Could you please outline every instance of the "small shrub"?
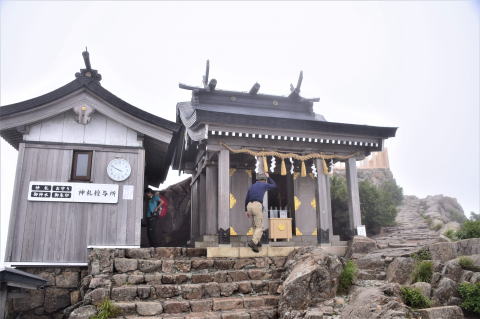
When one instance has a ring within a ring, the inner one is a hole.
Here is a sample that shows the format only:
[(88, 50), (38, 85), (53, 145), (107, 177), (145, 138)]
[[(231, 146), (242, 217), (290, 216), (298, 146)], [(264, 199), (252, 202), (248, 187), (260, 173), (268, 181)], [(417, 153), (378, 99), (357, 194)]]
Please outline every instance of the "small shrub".
[(468, 283), (464, 282), (459, 284), (458, 289), (459, 293), (463, 300), (460, 306), (465, 310), (480, 314), (480, 283)]
[(403, 287), (402, 286), (401, 291), (402, 298), (405, 304), (413, 308), (417, 309), (426, 308), (430, 307), (432, 303), (430, 299), (426, 297), (421, 293), (420, 289), (416, 288), (407, 287)]
[(460, 230), (457, 231), (457, 236), (459, 239), (480, 238), (480, 221), (472, 221), (466, 220), (461, 226)]
[(430, 251), (427, 249), (429, 248), (423, 248), (418, 251), (412, 254), (411, 257), (418, 261), (428, 260), (432, 260), (432, 257)]
[(452, 229), (449, 229), (442, 234), (451, 240), (454, 241), (458, 240), (457, 239), (456, 232)]
[(459, 258), (459, 264), (463, 269), (468, 270), (480, 272), (480, 267), (476, 266), (471, 258), (466, 256), (463, 256)]
[(433, 262), (431, 261), (424, 260), (417, 263), (414, 270), (412, 275), (413, 279), (413, 282), (425, 282), (430, 283), (432, 275), (433, 275)]
[(117, 317), (120, 313), (120, 309), (114, 305), (113, 304), (107, 297), (101, 304), (97, 306), (98, 313), (90, 318), (91, 319), (105, 319)]
[(349, 289), (353, 283), (356, 277), (358, 269), (356, 264), (352, 260), (348, 260), (345, 265), (340, 275), (339, 280), (339, 284), (338, 291), (341, 293), (348, 293)]

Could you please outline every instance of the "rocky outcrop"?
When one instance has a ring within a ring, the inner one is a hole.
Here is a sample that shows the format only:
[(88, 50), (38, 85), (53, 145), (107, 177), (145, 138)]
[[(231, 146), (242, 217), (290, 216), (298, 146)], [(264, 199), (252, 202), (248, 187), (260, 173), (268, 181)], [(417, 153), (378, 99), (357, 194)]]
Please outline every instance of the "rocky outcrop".
[(313, 248), (301, 248), (291, 253), (285, 265), (285, 271), (282, 277), (284, 279), (283, 286), (283, 290), (279, 302), (279, 311), (282, 319), (302, 318), (307, 308), (320, 302), (335, 296), (338, 284), (338, 278), (342, 269), (342, 265), (338, 257), (327, 254), (319, 248)]
[(453, 242), (444, 242), (432, 244), (428, 247), (431, 254), (433, 260), (439, 260), (443, 262), (462, 256), (480, 254), (480, 238), (472, 238)]
[(353, 292), (350, 302), (344, 309), (341, 314), (341, 318), (358, 319), (370, 318), (375, 319), (381, 319), (406, 318), (412, 315), (412, 311), (403, 303), (399, 294), (400, 286), (397, 284), (388, 284), (381, 287), (356, 287)]
[(420, 315), (422, 319), (437, 319), (441, 318), (448, 319), (463, 319), (464, 317), (463, 313), (460, 307), (456, 306), (443, 306), (441, 307), (436, 307), (424, 309), (419, 310), (418, 312)]
[(349, 240), (347, 251), (345, 256), (346, 258), (350, 258), (354, 255), (363, 255), (373, 251), (377, 249), (376, 241), (370, 238), (362, 236), (354, 236), (352, 240), (350, 242)]
[(408, 284), (412, 281), (411, 275), (414, 269), (415, 265), (415, 259), (408, 257), (397, 257), (389, 264), (386, 273), (386, 277), (387, 281), (391, 282), (395, 282), (401, 284)]

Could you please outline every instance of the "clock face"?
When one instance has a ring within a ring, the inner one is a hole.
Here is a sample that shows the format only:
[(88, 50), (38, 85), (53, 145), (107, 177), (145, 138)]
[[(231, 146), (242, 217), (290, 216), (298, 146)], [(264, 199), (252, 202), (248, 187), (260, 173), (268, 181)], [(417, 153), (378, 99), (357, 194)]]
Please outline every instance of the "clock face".
[(107, 167), (107, 173), (110, 178), (115, 181), (123, 181), (127, 179), (130, 175), (131, 173), (131, 167), (128, 161), (124, 159), (120, 158), (116, 158), (112, 160), (111, 160)]

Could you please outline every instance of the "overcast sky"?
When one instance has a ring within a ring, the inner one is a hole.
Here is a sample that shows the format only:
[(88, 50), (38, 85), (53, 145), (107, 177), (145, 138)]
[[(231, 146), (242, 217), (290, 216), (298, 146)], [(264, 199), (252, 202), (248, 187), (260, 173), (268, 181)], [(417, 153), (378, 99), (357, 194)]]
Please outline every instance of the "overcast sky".
[[(103, 75), (102, 85), (124, 100), (147, 111), (174, 121), (176, 102), (190, 99), (190, 92), (178, 89), (178, 82), (200, 86), (206, 58), (211, 60), (210, 75), (218, 80), (217, 88), (247, 91), (256, 81), (261, 84), (260, 93), (288, 95), (290, 83), (295, 83), (300, 70), (304, 71), (302, 97), (321, 97), (314, 110), (324, 115), (328, 121), (398, 127), (397, 136), (387, 141), (392, 172), (405, 193), (420, 196), (443, 194), (457, 198), (467, 214), (471, 211), (479, 212), (479, 143), (480, 130), (479, 99), (479, 21), (480, 5), (478, 1), (454, 1), (256, 2), (71, 2), (4, 2), (0, 3), (1, 14), (0, 51), (1, 106), (21, 101), (52, 91), (74, 79), (74, 73), (84, 67), (81, 52), (88, 45), (92, 66)], [(1, 144), (1, 223), (2, 255), (7, 228), (17, 152), (2, 139)], [(168, 182), (175, 180), (178, 172), (171, 172)]]

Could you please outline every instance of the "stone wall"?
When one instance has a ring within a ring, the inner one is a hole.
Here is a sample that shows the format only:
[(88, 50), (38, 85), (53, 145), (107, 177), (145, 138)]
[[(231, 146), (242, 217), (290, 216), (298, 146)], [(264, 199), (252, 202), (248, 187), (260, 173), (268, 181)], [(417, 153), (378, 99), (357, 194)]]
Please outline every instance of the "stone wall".
[(8, 314), (8, 318), (16, 318), (20, 315), (22, 319), (36, 318), (43, 319), (58, 319), (63, 318), (63, 310), (80, 302), (82, 298), (80, 291), (80, 282), (87, 274), (87, 267), (17, 267), (17, 269), (36, 275), (43, 278), (48, 281), (47, 288), (40, 290), (26, 290), (25, 296), (19, 298), (9, 299), (7, 304)]

